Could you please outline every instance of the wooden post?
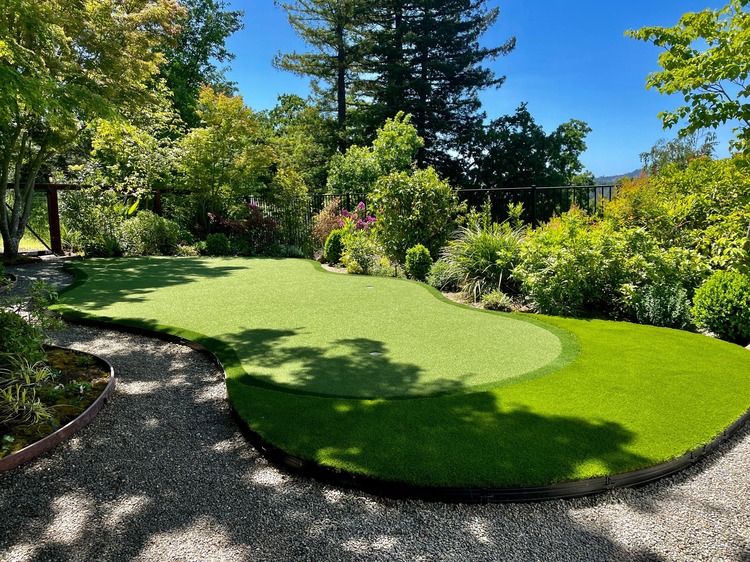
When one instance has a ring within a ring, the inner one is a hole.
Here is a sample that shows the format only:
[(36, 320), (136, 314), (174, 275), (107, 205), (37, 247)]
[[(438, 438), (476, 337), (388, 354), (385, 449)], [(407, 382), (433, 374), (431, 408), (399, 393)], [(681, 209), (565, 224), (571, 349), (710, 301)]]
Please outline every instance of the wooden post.
[(161, 190), (155, 190), (154, 201), (154, 213), (159, 216), (163, 216), (162, 199), (161, 194)]
[(53, 252), (58, 255), (62, 255), (63, 253), (62, 242), (60, 228), (58, 194), (57, 188), (52, 186), (47, 186), (47, 205), (51, 247)]

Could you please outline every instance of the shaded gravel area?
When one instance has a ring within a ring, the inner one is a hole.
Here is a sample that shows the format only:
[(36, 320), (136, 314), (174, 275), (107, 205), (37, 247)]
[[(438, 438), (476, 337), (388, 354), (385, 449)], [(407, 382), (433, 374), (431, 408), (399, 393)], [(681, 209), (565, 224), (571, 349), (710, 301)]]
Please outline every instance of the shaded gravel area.
[[(279, 471), (264, 460), (246, 441), (231, 419), (221, 372), (203, 355), (175, 344), (98, 329), (70, 326), (54, 335), (55, 343), (102, 355), (113, 363), (119, 381), (115, 395), (93, 423), (60, 447), (22, 467), (0, 475), (0, 561), (179, 560), (635, 560), (717, 560), (750, 561), (750, 431), (747, 427), (708, 459), (674, 477), (637, 490), (619, 490), (593, 498), (532, 504), (474, 506), (387, 500), (324, 485)], [(14, 273), (37, 276), (42, 269), (50, 280), (65, 284), (55, 261)]]

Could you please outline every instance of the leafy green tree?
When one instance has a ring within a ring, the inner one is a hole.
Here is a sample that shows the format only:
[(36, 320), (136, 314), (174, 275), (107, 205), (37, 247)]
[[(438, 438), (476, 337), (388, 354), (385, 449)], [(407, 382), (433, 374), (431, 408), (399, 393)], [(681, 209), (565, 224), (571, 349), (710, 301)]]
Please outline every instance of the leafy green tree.
[(336, 153), (331, 163), (328, 179), (328, 190), (333, 193), (368, 193), (372, 191), (378, 179), (395, 172), (411, 173), (415, 158), (423, 143), (410, 121), (410, 116), (400, 112), (392, 119), (387, 119), (383, 127), (379, 129), (371, 147), (351, 146), (345, 154)]
[(197, 113), (201, 120), (202, 126), (191, 130), (179, 143), (181, 151), (178, 166), (182, 173), (185, 187), (190, 191), (194, 214), (194, 219), (199, 227), (205, 229), (208, 224), (208, 213), (223, 214), (241, 196), (257, 192), (269, 180), (270, 168), (274, 160), (273, 150), (261, 137), (260, 118), (245, 106), (241, 96), (230, 97), (204, 86), (200, 93)]
[[(182, 10), (174, 0), (133, 0), (127, 3), (90, 0), (84, 3), (55, 0), (8, 0), (0, 12), (0, 225), (6, 257), (15, 257), (30, 214), (34, 187), (41, 166), (73, 143), (89, 122), (101, 117), (116, 118), (129, 108), (139, 107), (154, 97), (149, 87), (162, 59), (157, 49), (172, 39), (177, 30), (174, 24)], [(8, 211), (5, 202), (10, 202), (13, 206)]]
[(338, 148), (342, 153), (347, 147), (346, 123), (347, 119), (347, 96), (354, 75), (358, 72), (359, 53), (357, 47), (361, 30), (362, 15), (365, 4), (364, 0), (293, 0), (289, 2), (277, 2), (286, 11), (290, 25), (306, 42), (314, 48), (316, 52), (279, 54), (273, 62), (277, 67), (299, 75), (312, 77), (314, 89), (323, 94), (324, 99), (330, 98), (335, 100), (335, 112), (339, 131)]
[(548, 136), (534, 120), (524, 103), (517, 109), (515, 114), (502, 117), (492, 121), (482, 133), (478, 145), (478, 152), (474, 160), (474, 168), (471, 173), (475, 185), (489, 188), (506, 187), (571, 185), (593, 183), (592, 175), (583, 173), (583, 165), (580, 161), (580, 155), (586, 150), (585, 137), (591, 130), (585, 122), (573, 119), (561, 125)]
[(677, 138), (669, 141), (661, 139), (647, 152), (641, 153), (640, 158), (644, 170), (648, 173), (655, 173), (669, 165), (675, 165), (682, 169), (686, 168), (691, 160), (701, 157), (713, 157), (717, 142), (715, 133), (708, 132), (704, 135), (694, 131), (681, 138)]
[(162, 75), (173, 95), (174, 104), (183, 121), (191, 127), (199, 126), (199, 119), (196, 113), (201, 85), (208, 85), (227, 94), (233, 93), (234, 87), (225, 78), (225, 69), (218, 67), (216, 63), (226, 63), (232, 61), (235, 55), (227, 50), (225, 43), (228, 38), (243, 27), (242, 19), (244, 12), (235, 10), (226, 10), (228, 3), (223, 0), (181, 0), (181, 4), (187, 9), (179, 20), (180, 32), (175, 43), (164, 48), (165, 60), (160, 69)]
[(683, 136), (730, 122), (737, 122), (738, 126), (734, 128), (735, 138), (729, 145), (738, 150), (750, 152), (750, 84), (747, 79), (750, 74), (750, 15), (746, 8), (750, 0), (732, 0), (721, 9), (684, 14), (674, 27), (645, 27), (639, 30), (628, 30), (625, 35), (664, 48), (658, 60), (662, 70), (649, 75), (646, 84), (647, 89), (655, 89), (664, 94), (683, 94), (685, 104), (673, 110), (659, 113), (665, 128), (670, 128), (685, 120), (678, 134)]
[(311, 191), (323, 192), (325, 189), (329, 163), (336, 150), (337, 143), (334, 123), (316, 106), (296, 95), (281, 95), (277, 105), (269, 113), (269, 122), (271, 129), (272, 144), (278, 159), (278, 168), (298, 173)]
[(53, 173), (53, 178), (62, 181), (83, 184), (113, 186), (129, 195), (140, 198), (149, 197), (153, 190), (172, 186), (176, 169), (176, 138), (182, 134), (183, 123), (172, 106), (167, 88), (161, 80), (154, 84), (155, 96), (153, 103), (145, 104), (131, 115), (125, 115), (124, 119), (99, 119), (90, 124), (81, 136), (78, 149), (88, 151), (82, 164), (74, 162)]

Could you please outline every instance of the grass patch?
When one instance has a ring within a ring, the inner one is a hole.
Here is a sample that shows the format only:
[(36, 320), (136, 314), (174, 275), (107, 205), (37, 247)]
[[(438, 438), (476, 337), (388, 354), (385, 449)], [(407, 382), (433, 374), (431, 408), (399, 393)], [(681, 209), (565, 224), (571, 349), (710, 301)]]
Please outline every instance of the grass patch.
[(502, 486), (539, 484), (580, 479), (643, 468), (674, 458), (714, 438), (750, 407), (750, 357), (744, 348), (686, 332), (617, 322), (510, 315), (480, 311), (451, 303), (424, 285), (402, 280), (339, 275), (322, 272), (316, 263), (302, 260), (149, 258), (128, 260), (92, 260), (77, 265), (84, 280), (63, 295), (60, 307), (74, 313), (159, 329), (199, 341), (214, 350), (227, 365), (229, 395), (236, 409), (254, 430), (290, 453), (337, 468), (387, 479), (429, 485), (460, 486)]

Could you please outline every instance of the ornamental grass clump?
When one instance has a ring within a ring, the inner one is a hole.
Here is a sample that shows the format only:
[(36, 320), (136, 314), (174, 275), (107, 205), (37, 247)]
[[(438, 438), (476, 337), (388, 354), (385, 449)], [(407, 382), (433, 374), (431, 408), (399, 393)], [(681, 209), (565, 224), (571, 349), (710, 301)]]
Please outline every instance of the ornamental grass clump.
[(517, 289), (517, 284), (512, 275), (512, 271), (519, 261), (521, 247), (524, 237), (525, 230), (521, 228), (512, 228), (508, 223), (483, 225), (476, 222), (460, 229), (454, 237), (443, 250), (442, 259), (447, 263), (461, 290), (465, 295), (475, 301), (480, 300), (482, 295), (496, 289), (514, 293)]
[(692, 315), (696, 325), (716, 334), (723, 339), (743, 345), (747, 344), (750, 340), (750, 279), (747, 275), (734, 271), (717, 271), (696, 291), (693, 301)]

